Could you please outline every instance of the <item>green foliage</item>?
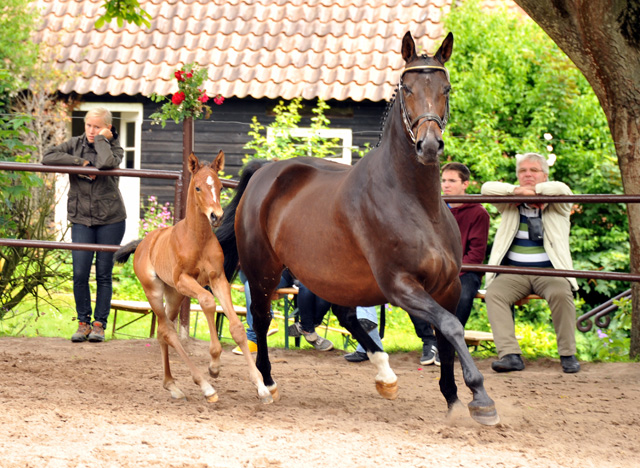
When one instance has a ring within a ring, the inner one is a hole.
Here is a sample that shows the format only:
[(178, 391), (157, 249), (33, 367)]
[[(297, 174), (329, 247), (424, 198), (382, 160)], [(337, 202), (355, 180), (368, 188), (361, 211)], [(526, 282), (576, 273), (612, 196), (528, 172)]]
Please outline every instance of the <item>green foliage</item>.
[(581, 360), (596, 361), (619, 361), (629, 356), (631, 321), (631, 298), (624, 298), (613, 302), (618, 308), (615, 312), (608, 327), (604, 330), (597, 328), (593, 329), (587, 333), (579, 334), (577, 338), (578, 356)]
[(31, 32), (35, 29), (36, 23), (40, 18), (40, 12), (35, 8), (30, 0), (3, 0), (0, 9), (0, 52), (0, 70), (4, 70), (9, 73), (0, 76), (0, 111), (4, 111), (1, 106), (6, 103), (6, 99), (11, 92), (22, 89), (24, 72), (32, 69), (37, 60), (37, 46), (31, 39)]
[[(153, 124), (161, 124), (164, 129), (167, 120), (172, 120), (177, 124), (188, 118), (198, 119), (204, 117), (208, 118), (211, 114), (211, 110), (210, 106), (206, 105), (210, 98), (203, 89), (204, 84), (208, 78), (208, 73), (207, 69), (199, 68), (196, 64), (190, 63), (175, 71), (174, 76), (177, 81), (178, 87), (178, 91), (172, 95), (171, 99), (153, 93), (150, 97), (153, 101), (158, 103), (167, 100), (162, 106), (159, 111), (150, 115)], [(213, 100), (217, 105), (221, 105), (224, 100), (219, 94)]]
[(142, 8), (137, 0), (107, 0), (104, 5), (105, 13), (99, 17), (95, 24), (96, 30), (109, 23), (114, 19), (117, 20), (118, 27), (123, 27), (125, 23), (132, 23), (141, 26), (151, 27), (149, 20), (153, 18)]
[(334, 156), (339, 144), (336, 138), (324, 138), (321, 131), (328, 129), (330, 122), (324, 114), (329, 107), (324, 100), (318, 99), (317, 105), (312, 111), (314, 115), (311, 119), (311, 131), (306, 137), (299, 137), (294, 134), (301, 120), (300, 112), (303, 107), (301, 98), (295, 98), (287, 104), (281, 100), (274, 109), (275, 119), (268, 127), (273, 131), (273, 139), (267, 139), (266, 129), (254, 115), (252, 119), (251, 130), (247, 133), (252, 139), (245, 145), (244, 149), (253, 150), (255, 154), (247, 154), (243, 161), (245, 163), (252, 159), (287, 159), (296, 157), (307, 156), (321, 157)]
[[(567, 57), (533, 21), (505, 12), (489, 12), (480, 9), (478, 0), (471, 0), (453, 10), (444, 22), (455, 37), (454, 53), (448, 66), (452, 78), (451, 115), (445, 147), (445, 159), (465, 163), (471, 170), (473, 183), (468, 192), (478, 193), (482, 182), (489, 180), (515, 181), (515, 154), (533, 151), (556, 159), (549, 178), (567, 183), (575, 193), (623, 193), (615, 149), (605, 116), (596, 97), (585, 78)], [(575, 269), (629, 271), (628, 221), (624, 205), (597, 204), (575, 205), (572, 220), (571, 246)], [(579, 278), (580, 287), (587, 293), (593, 290), (611, 297), (627, 285), (607, 281), (592, 282)], [(491, 240), (499, 221), (495, 209), (489, 208), (492, 218)]]

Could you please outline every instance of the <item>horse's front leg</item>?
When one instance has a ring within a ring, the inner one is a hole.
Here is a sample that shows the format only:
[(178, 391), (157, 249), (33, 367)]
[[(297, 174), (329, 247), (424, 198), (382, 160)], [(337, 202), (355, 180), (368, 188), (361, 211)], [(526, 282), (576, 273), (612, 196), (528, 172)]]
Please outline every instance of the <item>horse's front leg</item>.
[[(230, 293), (230, 287), (224, 275), (218, 273), (214, 274), (210, 274), (210, 285), (213, 293), (218, 299), (229, 322), (229, 329), (233, 339), (237, 343), (241, 350), (249, 368), (249, 376), (250, 380), (257, 389), (258, 397), (265, 404), (274, 402), (273, 397), (271, 393), (264, 384), (262, 376), (258, 370), (255, 362), (248, 347), (248, 342), (245, 330), (234, 309)], [(215, 325), (214, 315), (210, 316), (207, 313), (207, 319), (209, 326), (211, 337), (217, 341), (217, 331)]]
[(398, 305), (409, 313), (433, 324), (448, 343), (438, 340), (442, 347), (440, 351), (441, 369), (440, 389), (447, 402), (449, 410), (453, 409), (458, 403), (457, 389), (453, 372), (454, 354), (451, 347), (457, 352), (461, 363), (465, 383), (472, 392), (473, 400), (468, 406), (472, 418), (483, 425), (495, 425), (500, 421), (493, 401), (488, 395), (484, 386), (484, 378), (473, 361), (464, 339), (464, 328), (454, 314), (441, 306), (428, 294), (416, 280), (410, 277), (405, 277), (394, 282), (395, 286), (387, 295), (391, 302)]
[(397, 398), (398, 392), (398, 388), (397, 377), (389, 365), (389, 356), (375, 342), (364, 329), (357, 318), (356, 309), (333, 305), (332, 309), (342, 326), (346, 328), (352, 335), (363, 347), (366, 350), (370, 360), (377, 370), (377, 374), (375, 378), (376, 385), (376, 389), (382, 397), (392, 400)]

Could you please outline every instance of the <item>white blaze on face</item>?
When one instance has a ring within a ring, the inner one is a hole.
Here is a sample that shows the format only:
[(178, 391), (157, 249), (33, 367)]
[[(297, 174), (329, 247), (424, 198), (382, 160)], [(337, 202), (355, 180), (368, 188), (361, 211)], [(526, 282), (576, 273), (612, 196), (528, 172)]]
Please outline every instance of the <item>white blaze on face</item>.
[(206, 182), (209, 187), (210, 187), (213, 199), (214, 202), (218, 202), (216, 195), (215, 190), (214, 180), (212, 176), (209, 176)]

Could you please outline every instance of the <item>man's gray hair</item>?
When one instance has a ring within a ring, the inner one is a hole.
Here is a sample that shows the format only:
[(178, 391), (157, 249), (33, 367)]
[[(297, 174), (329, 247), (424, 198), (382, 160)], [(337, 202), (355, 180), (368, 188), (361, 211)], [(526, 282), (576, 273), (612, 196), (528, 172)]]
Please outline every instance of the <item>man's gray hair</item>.
[(549, 173), (549, 165), (547, 159), (543, 156), (537, 153), (526, 153), (521, 155), (520, 154), (516, 155), (516, 173), (518, 173), (521, 162), (525, 160), (529, 160), (534, 161), (539, 163), (543, 172), (548, 175)]

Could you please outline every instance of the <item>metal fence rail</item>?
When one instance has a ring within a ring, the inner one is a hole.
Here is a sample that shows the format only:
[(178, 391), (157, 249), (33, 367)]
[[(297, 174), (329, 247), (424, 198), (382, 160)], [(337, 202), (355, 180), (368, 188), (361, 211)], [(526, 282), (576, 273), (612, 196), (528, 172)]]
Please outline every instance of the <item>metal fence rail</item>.
[[(176, 206), (180, 204), (179, 195), (182, 182), (182, 173), (178, 171), (127, 169), (102, 170), (92, 167), (66, 166), (52, 166), (30, 163), (21, 163), (0, 161), (0, 170), (12, 171), (109, 175), (129, 177), (167, 179), (176, 180)], [(533, 201), (550, 203), (555, 202), (586, 203), (640, 203), (640, 195), (578, 194), (566, 196), (485, 196), (481, 195), (447, 196), (442, 197), (446, 202), (457, 203), (501, 203), (508, 199), (509, 203), (533, 202)], [(640, 282), (640, 274), (621, 272), (613, 272), (512, 267), (506, 266), (474, 265), (462, 264), (462, 271), (505, 273), (584, 278), (634, 282)], [(71, 243), (36, 240), (12, 239), (0, 239), (0, 246), (42, 248), (76, 250), (116, 251), (120, 246), (92, 244)], [(229, 188), (236, 188), (238, 181), (231, 179), (221, 179), (223, 186)]]

